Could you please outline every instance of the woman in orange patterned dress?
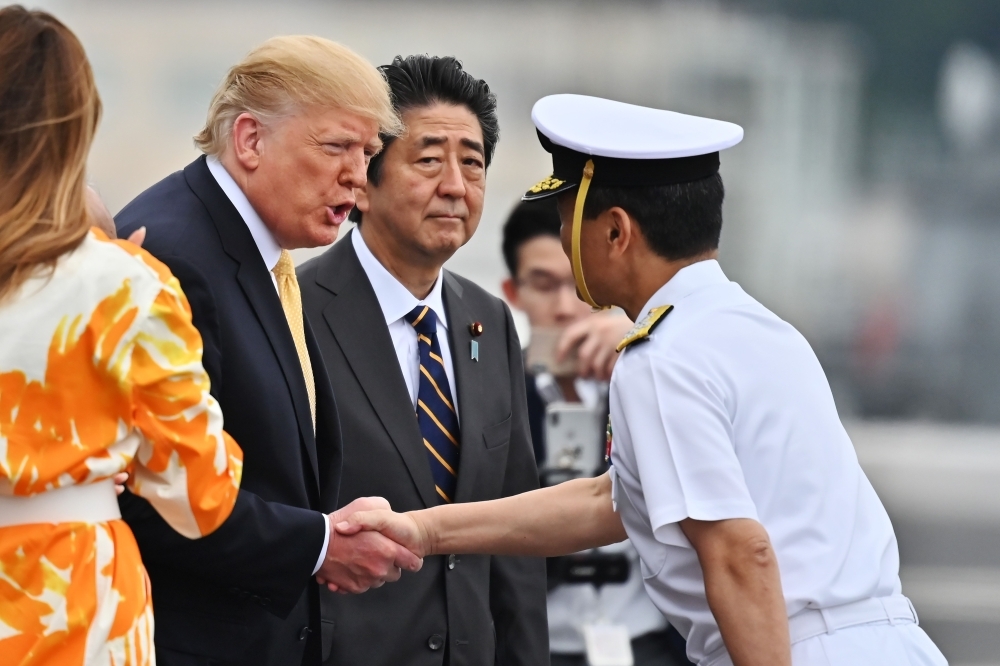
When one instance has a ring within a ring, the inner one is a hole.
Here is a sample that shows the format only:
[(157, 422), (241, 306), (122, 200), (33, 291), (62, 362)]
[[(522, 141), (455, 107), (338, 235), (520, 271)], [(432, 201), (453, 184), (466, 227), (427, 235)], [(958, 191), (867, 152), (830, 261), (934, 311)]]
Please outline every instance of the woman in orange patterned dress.
[(172, 527), (191, 539), (211, 533), (229, 516), (238, 493), (243, 453), (223, 430), (221, 410), (209, 393), (209, 380), (201, 364), (202, 344), (179, 284), (166, 268), (141, 249), (91, 230), (84, 201), (84, 167), (101, 109), (89, 64), (77, 37), (49, 14), (10, 7), (0, 10), (0, 663), (6, 665), (113, 666), (155, 663), (149, 584), (132, 534), (118, 513), (113, 477), (128, 468), (130, 491), (145, 497)]

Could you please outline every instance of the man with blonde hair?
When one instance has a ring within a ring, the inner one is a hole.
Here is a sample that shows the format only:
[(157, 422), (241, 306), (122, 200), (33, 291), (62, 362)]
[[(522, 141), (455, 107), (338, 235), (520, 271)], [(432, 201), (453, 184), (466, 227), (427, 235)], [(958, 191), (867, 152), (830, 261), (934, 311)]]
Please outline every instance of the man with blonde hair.
[(153, 587), (157, 657), (161, 666), (224, 664), (275, 666), (317, 664), (329, 649), (335, 627), (322, 614), (316, 575), (342, 592), (358, 593), (399, 578), (402, 568), (418, 570), (422, 560), (383, 537), (358, 540), (330, 533), (331, 520), (377, 502), (362, 499), (337, 512), (342, 458), (339, 417), (331, 386), (302, 306), (289, 249), (330, 244), (355, 203), (354, 190), (365, 185), (368, 160), (381, 149), (379, 134), (392, 135), (400, 130), (385, 81), (369, 63), (345, 47), (315, 36), (271, 38), (231, 69), (212, 100), (206, 125), (194, 140), (205, 155), (140, 194), (116, 218), (120, 236), (145, 226), (145, 247), (169, 266), (182, 283), (203, 341), (203, 363), (211, 378), (211, 391), (223, 409), (226, 429), (243, 445), (245, 461), (242, 489), (231, 518), (210, 537), (192, 542), (172, 531), (143, 498), (127, 493), (121, 497), (122, 513), (134, 532)]

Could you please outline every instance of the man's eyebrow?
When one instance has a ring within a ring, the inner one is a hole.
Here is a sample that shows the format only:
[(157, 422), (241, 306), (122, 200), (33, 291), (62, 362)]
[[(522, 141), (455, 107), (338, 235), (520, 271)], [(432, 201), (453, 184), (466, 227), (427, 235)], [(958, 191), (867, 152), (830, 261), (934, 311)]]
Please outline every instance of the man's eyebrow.
[(555, 272), (546, 268), (534, 267), (527, 271), (526, 276), (535, 277), (547, 277), (558, 278)]
[[(447, 142), (447, 138), (443, 136), (437, 136), (432, 135), (422, 137), (419, 143), (421, 148), (443, 144)], [(464, 138), (460, 140), (461, 145), (476, 151), (485, 157), (485, 151), (483, 145), (479, 142), (469, 139)]]
[(470, 149), (477, 151), (481, 156), (485, 156), (485, 151), (483, 145), (479, 142), (469, 139), (461, 138), (461, 144)]
[(349, 145), (358, 143), (361, 139), (360, 135), (351, 133), (331, 134), (318, 133), (316, 136), (316, 140), (320, 143), (333, 144), (342, 144)]
[(423, 136), (420, 141), (420, 147), (423, 148), (431, 146), (439, 145), (443, 144), (447, 142), (447, 138), (442, 136)]

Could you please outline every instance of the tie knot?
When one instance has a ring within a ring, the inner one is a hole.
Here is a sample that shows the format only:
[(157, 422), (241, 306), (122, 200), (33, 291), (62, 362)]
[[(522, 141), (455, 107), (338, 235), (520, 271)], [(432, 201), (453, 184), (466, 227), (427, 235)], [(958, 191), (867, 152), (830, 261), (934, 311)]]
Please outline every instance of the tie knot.
[(435, 313), (429, 306), (423, 305), (418, 305), (404, 317), (415, 328), (418, 333), (430, 336), (436, 333), (437, 318)]
[(288, 250), (282, 249), (277, 263), (272, 270), (276, 277), (280, 278), (284, 277), (293, 276), (295, 273), (295, 267), (291, 256)]

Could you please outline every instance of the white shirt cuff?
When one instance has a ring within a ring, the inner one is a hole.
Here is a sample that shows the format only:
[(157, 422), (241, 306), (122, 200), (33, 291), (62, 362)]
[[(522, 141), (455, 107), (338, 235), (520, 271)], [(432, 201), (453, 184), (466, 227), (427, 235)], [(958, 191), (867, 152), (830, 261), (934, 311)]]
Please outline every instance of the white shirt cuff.
[(330, 537), (330, 525), (329, 516), (322, 514), (324, 519), (325, 533), (323, 545), (317, 562), (312, 575), (315, 575), (321, 568), (325, 558), (329, 543)]

